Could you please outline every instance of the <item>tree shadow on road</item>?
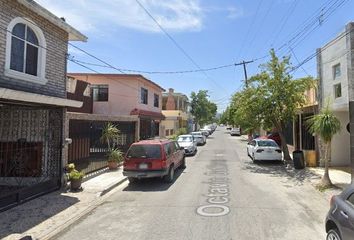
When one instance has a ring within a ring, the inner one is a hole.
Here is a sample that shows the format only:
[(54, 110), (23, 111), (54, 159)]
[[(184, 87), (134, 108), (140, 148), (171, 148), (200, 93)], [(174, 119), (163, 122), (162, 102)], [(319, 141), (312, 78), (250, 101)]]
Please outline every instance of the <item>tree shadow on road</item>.
[(260, 161), (256, 163), (250, 161), (244, 163), (244, 169), (253, 173), (269, 175), (273, 177), (281, 177), (287, 179), (286, 184), (292, 183), (294, 186), (303, 185), (305, 181), (314, 180), (318, 180), (322, 177), (306, 169), (287, 169), (283, 162), (277, 161)]
[(123, 189), (123, 191), (152, 192), (166, 191), (167, 190), (177, 181), (180, 176), (185, 171), (182, 169), (177, 169), (175, 172), (175, 179), (173, 183), (167, 183), (161, 178), (150, 178), (138, 180), (138, 181), (133, 183), (129, 183), (129, 185)]

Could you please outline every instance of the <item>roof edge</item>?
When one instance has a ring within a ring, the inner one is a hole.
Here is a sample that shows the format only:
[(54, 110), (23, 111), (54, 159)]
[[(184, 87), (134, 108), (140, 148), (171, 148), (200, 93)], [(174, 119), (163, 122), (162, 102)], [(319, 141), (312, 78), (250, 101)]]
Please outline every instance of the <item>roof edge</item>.
[(81, 41), (86, 42), (88, 38), (86, 36), (58, 17), (45, 8), (43, 7), (33, 0), (17, 0), (17, 2), (41, 16), (45, 18), (52, 23), (64, 30), (69, 34), (69, 41)]

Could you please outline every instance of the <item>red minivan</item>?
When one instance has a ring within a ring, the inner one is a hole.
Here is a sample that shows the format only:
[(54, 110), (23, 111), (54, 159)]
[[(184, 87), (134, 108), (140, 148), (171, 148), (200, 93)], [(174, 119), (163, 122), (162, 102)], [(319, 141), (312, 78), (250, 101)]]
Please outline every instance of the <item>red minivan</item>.
[(156, 177), (161, 177), (167, 182), (171, 183), (174, 179), (174, 173), (177, 168), (186, 168), (184, 149), (180, 147), (176, 141), (170, 140), (144, 140), (132, 144), (126, 154), (124, 162), (123, 175), (128, 177), (129, 182), (133, 182), (138, 179)]

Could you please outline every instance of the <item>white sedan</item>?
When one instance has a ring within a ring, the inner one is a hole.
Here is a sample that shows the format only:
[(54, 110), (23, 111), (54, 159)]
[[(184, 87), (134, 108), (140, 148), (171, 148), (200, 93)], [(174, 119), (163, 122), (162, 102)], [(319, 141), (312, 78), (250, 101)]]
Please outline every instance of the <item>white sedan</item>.
[(282, 156), (282, 152), (280, 148), (274, 140), (268, 139), (255, 139), (248, 143), (247, 150), (248, 156), (250, 156), (254, 162), (260, 160), (277, 160), (282, 161), (283, 157)]

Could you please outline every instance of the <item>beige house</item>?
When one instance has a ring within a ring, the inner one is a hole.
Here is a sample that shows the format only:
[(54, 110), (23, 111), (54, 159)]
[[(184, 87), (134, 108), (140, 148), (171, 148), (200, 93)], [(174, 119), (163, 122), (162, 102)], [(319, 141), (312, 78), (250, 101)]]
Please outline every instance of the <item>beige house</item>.
[(165, 118), (161, 123), (165, 136), (169, 136), (174, 134), (181, 128), (186, 128), (187, 131), (191, 130), (190, 127), (190, 120), (191, 118), (188, 112), (189, 101), (187, 96), (181, 93), (174, 93), (174, 89), (170, 88), (169, 91), (162, 94), (162, 112)]

